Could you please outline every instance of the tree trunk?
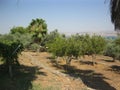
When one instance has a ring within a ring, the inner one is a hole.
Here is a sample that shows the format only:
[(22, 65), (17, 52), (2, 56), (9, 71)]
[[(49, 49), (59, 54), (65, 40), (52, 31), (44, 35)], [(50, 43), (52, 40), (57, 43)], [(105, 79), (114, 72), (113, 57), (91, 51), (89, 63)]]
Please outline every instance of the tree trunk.
[(56, 65), (58, 65), (58, 62), (60, 57), (57, 57), (56, 60)]
[(113, 58), (113, 62), (115, 62), (116, 58), (114, 56)]
[(96, 55), (94, 53), (92, 56), (92, 65), (94, 66), (95, 65)]
[(8, 68), (9, 70), (9, 74), (11, 78), (13, 77), (12, 68), (12, 66), (10, 64)]
[(16, 63), (19, 67), (20, 65), (20, 64), (16, 58), (15, 60)]
[(69, 56), (66, 60), (66, 68), (65, 68), (68, 73), (68, 69), (71, 63), (72, 58), (70, 57)]
[(70, 57), (69, 56), (66, 60), (66, 65), (70, 66), (72, 58)]

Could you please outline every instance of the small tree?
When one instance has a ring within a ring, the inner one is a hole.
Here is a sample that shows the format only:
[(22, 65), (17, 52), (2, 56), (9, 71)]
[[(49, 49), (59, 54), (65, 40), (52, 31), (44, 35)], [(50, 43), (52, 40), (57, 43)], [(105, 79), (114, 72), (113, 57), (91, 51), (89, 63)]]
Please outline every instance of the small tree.
[(105, 55), (109, 56), (113, 58), (113, 62), (114, 61), (117, 59), (119, 59), (120, 61), (120, 38), (119, 37), (117, 38), (112, 42), (109, 43), (109, 45), (108, 43), (105, 51)]
[(82, 44), (82, 51), (83, 55), (91, 55), (92, 45), (91, 38), (87, 33), (84, 37), (82, 34), (81, 38)]
[(10, 77), (12, 77), (13, 76), (12, 71), (12, 65), (14, 64), (18, 64), (19, 66), (19, 63), (17, 59), (18, 59), (18, 55), (23, 49), (22, 44), (19, 42), (15, 42), (7, 40), (1, 41), (0, 39), (0, 54), (3, 59), (5, 64), (8, 69), (7, 69), (9, 73)]
[(76, 40), (74, 36), (72, 36), (68, 38), (66, 43), (66, 47), (65, 56), (67, 56), (66, 63), (68, 65), (70, 65), (71, 61), (73, 57), (77, 58), (82, 55), (82, 49), (81, 51), (82, 46), (82, 42), (80, 40)]
[(81, 52), (80, 53), (81, 49), (80, 51), (81, 46), (80, 48), (81, 44), (82, 43), (78, 40), (76, 41), (74, 37), (75, 36), (65, 38), (63, 35), (60, 35), (57, 37), (52, 41), (47, 44), (48, 48), (48, 51), (54, 54), (55, 56), (60, 57), (65, 57), (63, 56), (67, 57), (66, 60), (66, 65), (70, 65), (71, 61), (73, 57), (77, 57), (80, 56)]
[(48, 47), (48, 51), (52, 53), (53, 53), (53, 55), (58, 57), (59, 55), (61, 57), (65, 55), (66, 47), (66, 42), (65, 38), (64, 38), (60, 35), (58, 36), (52, 40), (53, 41), (48, 42), (46, 46)]
[(106, 42), (104, 38), (100, 36), (94, 35), (91, 37), (91, 47), (89, 51), (92, 56), (93, 64), (94, 66), (94, 61), (96, 58), (97, 53), (98, 54), (102, 54), (105, 48)]

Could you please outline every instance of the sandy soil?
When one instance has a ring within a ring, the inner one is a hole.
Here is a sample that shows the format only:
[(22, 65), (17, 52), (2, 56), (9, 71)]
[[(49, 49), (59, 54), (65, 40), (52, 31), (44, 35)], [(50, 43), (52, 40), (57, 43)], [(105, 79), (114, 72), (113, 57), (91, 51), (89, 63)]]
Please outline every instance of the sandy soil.
[(31, 52), (22, 52), (22, 53), (19, 58), (20, 63), (27, 66), (35, 66), (39, 67), (38, 72), (36, 72), (36, 76), (37, 78), (32, 82), (42, 85), (43, 87), (50, 86), (57, 87), (61, 89), (62, 90), (120, 90), (120, 63), (119, 61), (113, 62), (110, 61), (113, 60), (109, 57), (103, 56), (97, 56), (97, 58), (95, 61), (96, 63), (94, 67), (92, 64), (92, 58), (87, 56), (84, 57), (86, 58), (82, 58), (82, 61), (78, 60), (72, 60), (71, 65), (68, 67), (66, 67), (65, 62), (66, 61), (61, 58), (59, 60), (59, 65), (56, 65), (56, 62), (52, 63), (53, 61), (50, 57), (52, 56), (48, 53), (44, 52), (39, 53)]

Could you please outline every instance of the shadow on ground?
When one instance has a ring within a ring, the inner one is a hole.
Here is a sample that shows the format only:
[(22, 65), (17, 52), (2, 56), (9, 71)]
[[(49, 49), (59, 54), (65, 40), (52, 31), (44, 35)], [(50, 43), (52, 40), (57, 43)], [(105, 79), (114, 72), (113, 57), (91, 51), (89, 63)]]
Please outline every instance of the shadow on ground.
[(111, 86), (105, 81), (103, 80), (105, 79), (109, 79), (105, 77), (101, 74), (100, 73), (96, 73), (92, 70), (82, 70), (75, 68), (77, 67), (72, 66), (60, 65), (58, 66), (54, 64), (53, 66), (54, 66), (60, 69), (64, 69), (66, 71), (63, 73), (67, 74), (72, 77), (76, 78), (80, 78), (86, 86), (87, 86), (96, 90), (117, 90), (115, 88)]
[(113, 65), (110, 67), (111, 68), (107, 70), (114, 71), (116, 73), (120, 74), (120, 66), (114, 65)]
[(112, 63), (115, 61), (112, 60), (102, 60), (106, 62)]
[[(88, 65), (92, 65), (93, 66), (93, 62), (91, 61), (87, 61), (83, 60), (79, 62), (81, 63), (79, 64), (85, 65), (83, 64)], [(94, 63), (97, 64), (95, 61)]]
[(32, 81), (36, 79), (36, 77), (37, 79), (36, 74), (47, 75), (43, 72), (39, 71), (40, 70), (43, 68), (25, 66), (22, 65), (18, 67), (19, 66), (14, 66), (13, 75), (13, 76), (12, 80), (6, 72), (4, 68), (4, 65), (0, 65), (0, 90), (32, 90)]

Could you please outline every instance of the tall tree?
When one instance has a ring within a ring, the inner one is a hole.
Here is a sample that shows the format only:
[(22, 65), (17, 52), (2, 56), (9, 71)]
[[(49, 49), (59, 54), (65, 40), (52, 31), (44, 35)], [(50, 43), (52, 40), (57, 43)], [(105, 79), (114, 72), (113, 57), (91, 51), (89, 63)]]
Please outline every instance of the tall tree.
[(45, 20), (37, 18), (38, 19), (32, 19), (32, 20), (28, 27), (29, 31), (33, 34), (34, 42), (39, 43), (40, 43), (41, 39), (42, 41), (42, 37), (44, 37), (47, 33), (47, 25), (45, 21)]
[(115, 27), (115, 31), (116, 30), (120, 31), (120, 0), (111, 0), (110, 3), (111, 16), (111, 20)]

